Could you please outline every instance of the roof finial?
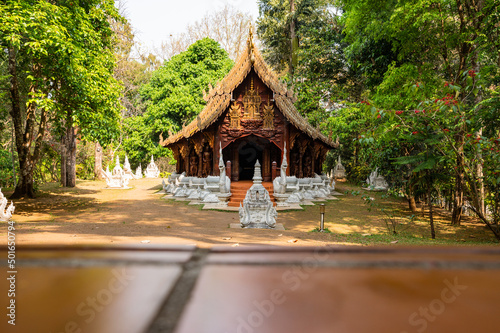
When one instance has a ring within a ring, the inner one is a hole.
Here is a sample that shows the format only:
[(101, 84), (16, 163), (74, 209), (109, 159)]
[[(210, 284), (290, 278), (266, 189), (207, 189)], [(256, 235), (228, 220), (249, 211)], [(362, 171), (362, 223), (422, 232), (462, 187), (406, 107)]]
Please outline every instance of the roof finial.
[(253, 26), (251, 22), (249, 25), (249, 35), (247, 43), (248, 43), (248, 49), (252, 65), (254, 64), (255, 60), (254, 52), (253, 33)]

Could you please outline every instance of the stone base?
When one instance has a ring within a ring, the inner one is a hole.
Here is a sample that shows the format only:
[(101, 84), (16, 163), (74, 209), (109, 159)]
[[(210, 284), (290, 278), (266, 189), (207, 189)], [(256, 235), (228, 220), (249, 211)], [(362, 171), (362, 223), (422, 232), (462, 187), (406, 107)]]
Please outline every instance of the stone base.
[(128, 186), (126, 187), (107, 187), (103, 189), (108, 190), (121, 190), (126, 189), (130, 189), (133, 187), (128, 187)]
[(274, 228), (245, 228), (241, 226), (241, 223), (230, 223), (230, 228), (239, 229), (254, 229), (271, 230), (280, 230), (284, 231), (285, 229), (282, 223), (276, 223)]
[(386, 191), (389, 189), (387, 188), (382, 188), (378, 187), (377, 189), (377, 187), (373, 188), (369, 187), (367, 188), (363, 187), (362, 189), (364, 190), (378, 192)]
[[(198, 200), (189, 199), (185, 197), (175, 197), (171, 194), (168, 194), (162, 197), (162, 199), (181, 201), (185, 202), (189, 200), (189, 205), (203, 205), (202, 210), (220, 210), (234, 212), (239, 212), (239, 207), (228, 206), (224, 206), (223, 203), (203, 203), (202, 201)], [(339, 200), (337, 197), (330, 196), (321, 200), (314, 200), (304, 201), (300, 203), (291, 203), (287, 206), (275, 206), (276, 211), (300, 210), (304, 210), (303, 206), (314, 206), (316, 201), (320, 201)], [(336, 192), (335, 195), (343, 195), (340, 193)], [(334, 194), (334, 192), (331, 193)]]
[(227, 203), (226, 204), (226, 206), (232, 194), (231, 193), (223, 194), (219, 194), (221, 193), (217, 194), (217, 199), (218, 197), (219, 201)]

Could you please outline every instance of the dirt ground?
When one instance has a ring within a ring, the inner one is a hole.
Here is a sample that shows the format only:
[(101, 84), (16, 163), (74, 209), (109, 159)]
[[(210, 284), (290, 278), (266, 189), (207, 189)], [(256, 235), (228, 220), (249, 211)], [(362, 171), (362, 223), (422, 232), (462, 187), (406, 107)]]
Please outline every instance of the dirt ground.
[[(132, 188), (127, 190), (105, 189), (106, 185), (104, 181), (79, 181), (76, 188), (70, 189), (61, 188), (56, 184), (44, 185), (37, 199), (23, 199), (15, 201), (16, 210), (13, 219), (16, 223), (17, 245), (57, 244), (195, 244), (200, 247), (210, 247), (216, 245), (241, 246), (252, 244), (299, 246), (320, 246), (336, 244), (420, 244), (473, 244), (478, 243), (495, 245), (494, 239), (484, 226), (471, 220), (464, 223), (462, 227), (457, 228), (447, 225), (445, 215), (442, 223), (437, 225), (438, 241), (430, 241), (428, 226), (423, 218), (410, 228), (411, 232), (405, 231), (396, 236), (390, 234), (386, 229), (387, 215), (379, 208), (368, 209), (360, 195), (347, 193), (354, 190), (348, 185), (338, 184), (337, 190), (346, 195), (338, 196), (340, 200), (327, 202), (325, 222), (331, 233), (310, 232), (319, 226), (319, 206), (308, 206), (302, 211), (279, 212), (277, 223), (283, 223), (286, 230), (231, 229), (228, 224), (239, 222), (238, 213), (208, 210), (200, 210), (202, 206), (162, 199), (160, 179), (131, 180)], [(370, 193), (378, 202), (383, 200), (385, 206), (401, 213), (400, 219), (405, 220), (405, 204), (402, 200), (387, 199), (378, 193)], [(0, 244), (7, 244), (6, 224), (1, 224), (0, 229)]]

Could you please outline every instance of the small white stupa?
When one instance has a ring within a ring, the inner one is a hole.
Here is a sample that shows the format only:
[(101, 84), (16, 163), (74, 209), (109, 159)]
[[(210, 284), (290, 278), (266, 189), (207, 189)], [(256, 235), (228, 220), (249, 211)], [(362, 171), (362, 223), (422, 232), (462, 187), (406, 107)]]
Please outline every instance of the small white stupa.
[(146, 170), (144, 174), (146, 178), (158, 178), (160, 173), (160, 172), (154, 161), (153, 154), (151, 157), (151, 161), (148, 165)]
[(247, 192), (242, 207), (240, 203), (239, 213), (241, 226), (247, 228), (266, 228), (270, 229), (275, 227), (276, 223), (277, 213), (276, 209), (273, 205), (268, 192), (262, 184), (261, 167), (258, 160), (257, 160), (254, 171), (253, 184)]

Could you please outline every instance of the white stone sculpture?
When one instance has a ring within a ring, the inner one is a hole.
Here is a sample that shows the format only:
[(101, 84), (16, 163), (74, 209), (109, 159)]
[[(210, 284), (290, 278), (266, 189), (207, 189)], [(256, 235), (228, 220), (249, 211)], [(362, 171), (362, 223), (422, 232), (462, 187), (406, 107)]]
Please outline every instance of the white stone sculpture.
[(284, 149), (282, 162), (280, 168), (280, 176), (275, 178), (273, 181), (273, 195), (277, 202), (277, 206), (288, 206), (287, 199), (291, 194), (290, 190), (287, 191), (287, 185), (290, 184), (291, 177), (286, 177), (286, 171), (288, 166), (286, 156), (287, 151), (286, 148), (286, 142), (284, 145)]
[(175, 191), (174, 196), (175, 197), (187, 197), (188, 195), (188, 190), (186, 185), (182, 186), (184, 187), (180, 187)]
[(345, 179), (346, 177), (345, 167), (342, 164), (340, 155), (339, 155), (337, 164), (336, 165), (334, 169), (333, 176), (334, 179)]
[(388, 190), (389, 186), (387, 182), (383, 176), (378, 174), (378, 166), (370, 175), (367, 179), (366, 182), (368, 186), (367, 190), (383, 191)]
[(116, 164), (111, 174), (109, 171), (109, 166), (107, 166), (107, 170), (102, 173), (107, 183), (107, 187), (109, 188), (124, 189), (128, 189), (129, 177), (126, 176), (124, 170), (120, 167), (119, 155), (116, 158)]
[(280, 169), (280, 176), (275, 178), (273, 182), (274, 194), (285, 194), (286, 190), (287, 180), (286, 172), (288, 164), (287, 163), (286, 155), (287, 151), (286, 148), (286, 144), (285, 142), (284, 147), (283, 157)]
[(142, 173), (138, 178), (137, 173), (135, 174), (133, 173), (131, 169), (130, 163), (129, 162), (128, 157), (126, 154), (123, 168), (124, 176), (129, 180), (142, 178)]
[(202, 191), (199, 187), (198, 189), (192, 192), (188, 197), (188, 199), (193, 200), (200, 200), (202, 196)]
[(217, 194), (209, 192), (203, 199), (202, 202), (205, 203), (215, 203), (220, 204), (220, 201), (217, 195)]
[(152, 155), (151, 158), (151, 162), (149, 163), (145, 172), (144, 175), (147, 178), (158, 178), (160, 173), (159, 169), (158, 168), (154, 162), (154, 159)]
[(230, 189), (231, 183), (230, 179), (226, 174), (226, 169), (223, 160), (222, 147), (220, 142), (220, 146), (219, 155), (220, 155), (219, 162), (219, 168), (220, 172), (219, 181), (219, 192), (218, 197), (221, 202), (226, 204), (227, 206), (227, 200), (228, 202), (230, 195), (231, 197)]
[(287, 165), (286, 152), (286, 146), (285, 144), (283, 158), (280, 170), (280, 176), (275, 178), (273, 182), (273, 187), (274, 191), (273, 195), (277, 202), (277, 206), (281, 207), (285, 207), (302, 203), (306, 203), (312, 200), (323, 200), (329, 198), (334, 188), (335, 184), (331, 177), (324, 175), (315, 174), (314, 177), (308, 178), (297, 178), (294, 176), (286, 176)]
[(136, 168), (135, 177), (135, 179), (141, 179), (143, 177), (142, 173), (142, 169), (141, 164)]
[(4, 196), (0, 188), (0, 221), (8, 221), (11, 219), (13, 212), (14, 214), (15, 206), (13, 205), (13, 201), (11, 201), (11, 203), (6, 210), (5, 207), (7, 206), (8, 202), (7, 198)]
[(301, 195), (303, 196), (303, 200), (307, 201), (314, 200), (315, 198), (314, 193), (315, 195), (314, 191), (310, 190), (307, 190), (303, 187), (301, 191)]
[(166, 182), (165, 182), (164, 178), (162, 181), (163, 185), (163, 189), (165, 192), (166, 193), (173, 193), (176, 187), (176, 181), (177, 179), (180, 175), (175, 172), (174, 172), (167, 177)]
[(286, 203), (289, 204), (297, 204), (301, 203), (303, 198), (298, 191), (293, 193), (287, 198)]
[(277, 213), (276, 209), (273, 205), (268, 192), (262, 184), (261, 168), (258, 160), (257, 160), (254, 171), (253, 184), (247, 192), (243, 203), (243, 207), (240, 203), (239, 213), (241, 226), (247, 228), (274, 228), (276, 223)]
[(127, 154), (125, 157), (125, 159), (123, 169), (124, 172), (131, 172), (131, 168), (128, 158)]

